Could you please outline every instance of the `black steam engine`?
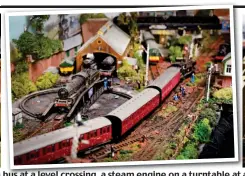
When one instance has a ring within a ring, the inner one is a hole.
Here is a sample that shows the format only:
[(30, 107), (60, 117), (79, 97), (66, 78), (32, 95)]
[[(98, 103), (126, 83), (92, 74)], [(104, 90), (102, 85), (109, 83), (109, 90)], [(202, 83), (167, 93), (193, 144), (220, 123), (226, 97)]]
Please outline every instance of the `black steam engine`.
[(85, 69), (85, 70), (78, 73), (73, 76), (71, 81), (70, 82), (66, 84), (66, 86), (59, 89), (58, 94), (58, 98), (56, 98), (54, 106), (60, 110), (64, 111), (65, 110), (69, 110), (71, 107), (75, 102), (78, 96), (84, 91), (91, 85), (96, 82), (100, 79), (100, 76), (99, 71), (92, 69)]
[(196, 61), (194, 61), (191, 59), (183, 59), (185, 60), (178, 62), (176, 62), (170, 66), (174, 67), (178, 67), (182, 69), (181, 70), (182, 78), (186, 77), (190, 75), (195, 72), (196, 65)]

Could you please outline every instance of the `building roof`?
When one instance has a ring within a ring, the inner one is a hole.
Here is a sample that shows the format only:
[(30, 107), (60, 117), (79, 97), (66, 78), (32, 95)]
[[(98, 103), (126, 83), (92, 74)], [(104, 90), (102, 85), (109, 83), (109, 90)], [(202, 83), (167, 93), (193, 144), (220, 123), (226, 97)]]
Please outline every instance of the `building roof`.
[(101, 38), (116, 52), (120, 55), (124, 55), (123, 54), (129, 44), (130, 40), (130, 36), (123, 31), (113, 23), (110, 21), (109, 21), (103, 26), (102, 26), (95, 36), (92, 37), (78, 50), (81, 51), (87, 47), (87, 46), (98, 38), (100, 37)]
[(225, 62), (229, 60), (230, 58), (231, 60), (231, 53), (229, 53), (223, 58), (222, 62)]
[(78, 34), (65, 40), (63, 40), (63, 44), (64, 44), (63, 50), (66, 51), (78, 46), (82, 44), (83, 41), (82, 38), (81, 34)]
[(93, 19), (89, 19), (84, 23), (83, 23), (81, 27), (82, 29), (82, 34), (84, 43), (88, 41), (89, 39), (95, 35), (96, 35), (96, 34), (101, 27), (106, 24), (106, 22), (110, 19), (106, 18), (91, 18)]

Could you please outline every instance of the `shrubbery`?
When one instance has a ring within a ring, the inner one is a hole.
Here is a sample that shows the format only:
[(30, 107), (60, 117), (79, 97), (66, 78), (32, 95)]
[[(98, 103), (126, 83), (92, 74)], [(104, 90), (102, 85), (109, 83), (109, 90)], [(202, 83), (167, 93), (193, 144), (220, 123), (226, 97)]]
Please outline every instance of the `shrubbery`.
[(180, 154), (180, 155), (175, 158), (179, 160), (184, 159), (196, 159), (198, 156), (198, 152), (197, 145), (194, 143), (188, 143)]
[(50, 88), (54, 86), (59, 78), (59, 75), (58, 74), (54, 74), (50, 72), (48, 72), (44, 74), (37, 79), (36, 84), (37, 88), (40, 90), (42, 90)]
[(170, 62), (175, 62), (177, 57), (182, 57), (183, 56), (182, 49), (180, 46), (171, 46), (169, 49), (169, 56), (170, 54), (169, 59), (172, 61)]
[(117, 74), (118, 72), (118, 78), (122, 80), (129, 80), (133, 82), (140, 81), (141, 84), (143, 84), (144, 77), (145, 75), (145, 71), (144, 69), (140, 69), (138, 73), (133, 69), (131, 65), (128, 64), (126, 59), (122, 61), (124, 62), (123, 63), (121, 67), (119, 68)]
[(12, 41), (16, 44), (18, 51), (19, 51), (24, 55), (22, 56), (31, 55), (35, 59), (40, 59), (47, 58), (60, 51), (62, 51), (63, 47), (62, 46), (62, 42), (59, 40), (53, 40), (46, 37), (42, 35), (36, 35), (26, 31), (23, 33), (22, 33), (18, 40), (14, 40)]
[(28, 76), (28, 74), (26, 71), (25, 73), (21, 73), (17, 74), (15, 73), (12, 77), (12, 98), (14, 99), (18, 99), (22, 97), (38, 90), (41, 90), (50, 88), (54, 86), (59, 78), (59, 75), (57, 74), (53, 74), (49, 72), (48, 72), (41, 76), (37, 79), (36, 84), (31, 81)]
[(232, 103), (232, 88), (223, 88), (219, 90), (218, 90), (213, 93), (213, 97), (217, 99), (217, 101), (221, 102), (222, 103)]
[(199, 116), (200, 121), (201, 120), (206, 118), (208, 119), (210, 124), (212, 127), (216, 126), (217, 122), (216, 117), (216, 111), (210, 108), (207, 108), (202, 111), (201, 112)]
[(10, 44), (10, 58), (12, 63), (15, 63), (21, 60), (22, 56), (22, 52), (21, 54), (17, 48), (16, 48), (12, 42)]
[(17, 98), (17, 99), (22, 97), (30, 93), (37, 91), (37, 88), (35, 84), (29, 79), (28, 74), (29, 73), (22, 73), (20, 74), (14, 74), (12, 77), (12, 97), (13, 99)]
[(81, 14), (80, 17), (80, 21), (79, 19), (80, 23), (81, 24), (82, 24), (88, 20), (88, 19), (97, 18), (107, 18), (107, 16), (103, 13), (93, 13), (89, 14)]
[(133, 69), (131, 65), (128, 64), (126, 59), (124, 59), (122, 65), (118, 70), (118, 75), (119, 79), (126, 80), (124, 79), (130, 78), (131, 78), (131, 79), (137, 75), (137, 72)]
[(210, 142), (209, 141), (212, 130), (209, 124), (209, 120), (206, 118), (203, 119), (199, 122), (197, 124), (194, 128), (193, 138), (199, 142), (202, 143)]
[(15, 65), (15, 74), (20, 74), (28, 71), (28, 65), (26, 61), (24, 60), (22, 61), (18, 61)]

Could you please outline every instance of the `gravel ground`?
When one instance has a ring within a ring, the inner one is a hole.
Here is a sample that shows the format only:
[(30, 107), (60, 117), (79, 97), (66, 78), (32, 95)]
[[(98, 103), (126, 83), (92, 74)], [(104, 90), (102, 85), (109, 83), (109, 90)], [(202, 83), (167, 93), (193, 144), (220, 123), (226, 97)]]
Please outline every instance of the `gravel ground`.
[(129, 99), (110, 93), (104, 93), (106, 94), (102, 94), (96, 102), (89, 108), (87, 113), (85, 114), (90, 118), (98, 117), (99, 116), (103, 116), (111, 112), (111, 111), (115, 109), (127, 101)]

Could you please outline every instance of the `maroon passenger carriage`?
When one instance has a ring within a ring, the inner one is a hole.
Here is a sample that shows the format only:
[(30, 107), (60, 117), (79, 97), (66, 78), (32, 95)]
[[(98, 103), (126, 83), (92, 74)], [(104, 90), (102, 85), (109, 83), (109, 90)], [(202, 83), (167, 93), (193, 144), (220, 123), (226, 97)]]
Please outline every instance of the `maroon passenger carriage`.
[[(80, 137), (78, 150), (82, 151), (88, 150), (96, 146), (115, 140), (120, 139), (120, 137), (130, 130), (141, 120), (151, 113), (155, 108), (159, 106), (179, 82), (181, 77), (180, 68), (174, 67), (170, 67), (144, 90), (104, 117), (99, 117), (86, 121), (85, 125), (77, 127), (71, 126), (45, 134), (30, 138), (14, 144), (14, 164), (17, 165), (42, 164), (49, 163), (63, 157), (71, 154), (71, 150), (73, 138), (77, 133)], [(89, 144), (82, 143), (81, 140), (88, 140)]]
[(106, 117), (112, 121), (113, 138), (119, 138), (127, 132), (141, 120), (152, 112), (155, 108), (159, 106), (160, 104), (169, 94), (179, 82), (181, 77), (180, 68), (174, 67), (170, 67), (150, 85), (146, 89), (141, 92), (107, 115)]
[(90, 142), (87, 144), (83, 144), (85, 143), (80, 142), (78, 148), (79, 151), (86, 150), (95, 146), (102, 144), (111, 140), (112, 139), (111, 122), (107, 119), (103, 117), (97, 117), (97, 118), (90, 120), (83, 126), (75, 127), (71, 126), (45, 134), (34, 137), (14, 144), (14, 164), (17, 165), (41, 164), (45, 164), (71, 154), (71, 149), (72, 145), (73, 137), (79, 134), (79, 141), (83, 140), (87, 140)]

